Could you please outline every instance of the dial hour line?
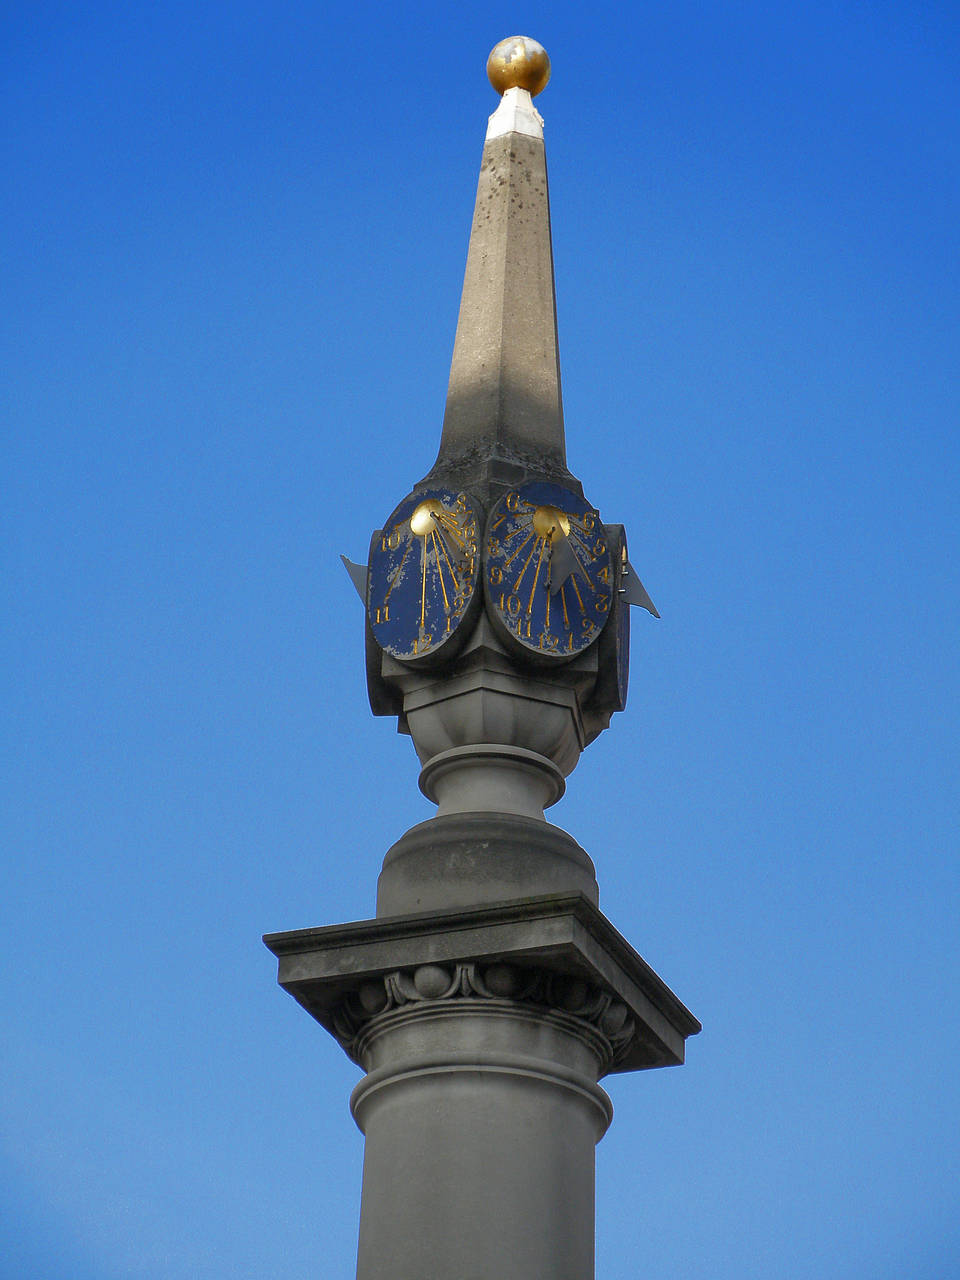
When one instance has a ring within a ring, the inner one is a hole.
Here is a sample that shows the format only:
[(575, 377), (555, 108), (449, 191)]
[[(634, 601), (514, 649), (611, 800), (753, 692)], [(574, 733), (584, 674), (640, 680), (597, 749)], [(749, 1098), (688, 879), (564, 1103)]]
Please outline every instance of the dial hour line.
[[(440, 520), (437, 532), (443, 546), (448, 553), (452, 550), (454, 555), (457, 555), (457, 549), (465, 547), (467, 540), (463, 533), (462, 526), (452, 522)], [(448, 548), (448, 538), (450, 543)]]
[(572, 573), (569, 580), (572, 585), (578, 601), (582, 615), (586, 618), (586, 610), (583, 601), (576, 583), (575, 577)]
[[(517, 578), (513, 589), (514, 593), (518, 592), (522, 579), (536, 549), (536, 544), (535, 542)], [(537, 541), (540, 541), (539, 536)]]
[(455, 531), (450, 529), (442, 528), (437, 531), (446, 543), (448, 536), (455, 553), (459, 558), (464, 552), (465, 545), (465, 540), (459, 537)]
[(426, 542), (426, 537), (421, 537), (422, 548), (421, 552), (422, 574), (421, 604), (420, 627), (422, 632), (425, 626), (425, 594), (427, 565)]
[(563, 613), (564, 626), (569, 629), (570, 625), (568, 613), (567, 604), (565, 597), (565, 586), (562, 585), (560, 589), (560, 594)]
[(582, 540), (572, 527), (569, 535), (573, 538), (576, 538), (576, 542), (571, 542), (571, 548), (573, 551), (576, 562), (576, 568), (571, 575), (579, 570), (588, 586), (590, 585), (590, 576), (577, 555), (577, 543), (587, 556), (592, 558), (589, 546)]
[(441, 520), (435, 519), (438, 526), (437, 532), (445, 544), (448, 537), (458, 551), (462, 551), (466, 544), (466, 539), (462, 536), (458, 526)]
[[(543, 561), (547, 543), (547, 539), (544, 536), (541, 540), (541, 545), (540, 554), (534, 577), (526, 612), (529, 616), (532, 612), (533, 599)], [(547, 594), (548, 602), (547, 607), (549, 611), (549, 591)], [(549, 615), (546, 622), (549, 628)]]
[(439, 550), (437, 534), (435, 530), (430, 532), (434, 543), (434, 550), (438, 576), (440, 583), (446, 610), (449, 614), (449, 602), (445, 587)]
[(590, 546), (588, 541), (578, 530), (571, 526), (570, 532), (569, 536), (573, 539), (590, 555)]
[[(442, 548), (444, 557), (447, 563), (452, 582), (454, 594), (461, 592), (461, 586), (457, 579), (451, 563), (445, 542), (441, 533), (438, 539), (440, 547)], [(438, 558), (438, 570), (440, 566), (439, 563), (439, 555)]]
[(448, 512), (442, 511), (434, 515), (434, 521), (443, 527), (456, 541), (462, 545), (464, 541), (461, 527), (454, 517), (450, 516)]
[(516, 558), (523, 550), (534, 535), (531, 531), (528, 537), (506, 561), (503, 566), (504, 570), (508, 569)]

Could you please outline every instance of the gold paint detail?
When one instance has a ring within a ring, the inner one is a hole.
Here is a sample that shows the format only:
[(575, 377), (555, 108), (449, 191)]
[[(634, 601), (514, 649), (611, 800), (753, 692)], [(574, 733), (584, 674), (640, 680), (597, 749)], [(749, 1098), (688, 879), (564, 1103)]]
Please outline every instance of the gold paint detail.
[[(505, 570), (509, 568), (517, 557), (523, 550), (535, 535), (531, 532), (517, 548), (513, 551), (508, 559), (504, 563), (503, 567)], [(492, 548), (489, 553), (493, 554)]]
[(533, 512), (533, 528), (538, 535), (548, 540), (552, 543), (561, 532), (565, 536), (570, 535), (571, 525), (569, 516), (558, 508), (554, 506), (539, 506)]
[[(544, 556), (548, 543), (546, 538), (541, 539), (540, 553), (531, 587), (529, 600), (526, 612), (528, 615), (532, 613), (533, 604), (535, 592)], [(549, 591), (547, 594), (547, 607), (549, 611)], [(547, 619), (547, 626), (549, 626), (549, 612)]]
[(410, 520), (411, 531), (417, 536), (425, 537), (434, 530), (436, 520), (444, 510), (441, 502), (436, 499), (426, 499), (417, 506), (411, 515)]
[(534, 553), (541, 540), (539, 538), (534, 543), (514, 584), (513, 591), (518, 592), (522, 581)]
[(434, 547), (434, 553), (438, 577), (443, 597), (445, 610), (448, 614), (450, 609), (449, 601), (444, 581), (441, 561), (439, 544), (436, 532), (432, 532), (431, 537)]
[(527, 36), (513, 36), (500, 41), (490, 53), (487, 63), (487, 74), (493, 87), (502, 95), (510, 88), (517, 87), (527, 90), (534, 97), (546, 87), (550, 78), (551, 70), (550, 60), (542, 45)]
[[(409, 514), (394, 523), (388, 521), (378, 538), (376, 590), (371, 579), (368, 603), (368, 616), (380, 645), (401, 661), (426, 656), (452, 636), (469, 611), (477, 591), (477, 529), (479, 512), (465, 493), (452, 498), (445, 494), (420, 494), (404, 508)], [(382, 626), (391, 628), (386, 635), (381, 630)], [(403, 594), (402, 606), (397, 596)]]
[(422, 635), (425, 623), (426, 586), (427, 568), (427, 561), (426, 538), (424, 537), (421, 547), (422, 579), (420, 625)]
[[(439, 543), (450, 574), (453, 586), (454, 595), (461, 593), (461, 584), (458, 580), (452, 566), (447, 550), (446, 544), (441, 535), (439, 539)], [(439, 558), (438, 556), (437, 564), (442, 586), (443, 581)], [(446, 594), (444, 593), (445, 605), (446, 603)]]

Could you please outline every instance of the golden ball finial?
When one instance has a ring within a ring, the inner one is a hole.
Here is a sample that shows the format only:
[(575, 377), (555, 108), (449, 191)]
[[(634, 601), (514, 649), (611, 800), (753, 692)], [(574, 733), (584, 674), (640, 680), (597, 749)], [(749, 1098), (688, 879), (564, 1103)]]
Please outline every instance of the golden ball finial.
[(502, 95), (511, 87), (525, 88), (533, 97), (541, 92), (549, 81), (551, 69), (549, 57), (544, 49), (537, 41), (525, 36), (513, 36), (499, 42), (490, 53), (487, 63), (487, 73), (493, 87)]

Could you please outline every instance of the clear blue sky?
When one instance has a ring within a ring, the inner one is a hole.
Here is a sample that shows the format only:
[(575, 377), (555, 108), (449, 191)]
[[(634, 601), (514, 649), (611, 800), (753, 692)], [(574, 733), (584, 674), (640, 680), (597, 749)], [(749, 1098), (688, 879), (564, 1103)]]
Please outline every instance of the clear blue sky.
[(956, 1280), (960, 1275), (957, 787), (960, 17), (955, 3), (857, 2), (461, 5), (134, 3), (6, 6), (2, 153), (3, 713), (0, 1064), (1, 1280), (218, 1280), (352, 1276), (363, 1145), (346, 1109), (357, 1071), (276, 983), (260, 933), (371, 916), (381, 856), (402, 830), (429, 815), (411, 745), (365, 706), (360, 609), (337, 555), (363, 559), (369, 534), (435, 457), (486, 115), (497, 105), (483, 66), (496, 39), (523, 31), (547, 46), (555, 75), (537, 104), (546, 116), (569, 460), (606, 519), (627, 524), (632, 558), (663, 616), (635, 615), (630, 707), (585, 755), (553, 817), (594, 855), (605, 911), (705, 1024), (681, 1069), (611, 1079), (616, 1120), (598, 1151), (598, 1274), (602, 1280)]

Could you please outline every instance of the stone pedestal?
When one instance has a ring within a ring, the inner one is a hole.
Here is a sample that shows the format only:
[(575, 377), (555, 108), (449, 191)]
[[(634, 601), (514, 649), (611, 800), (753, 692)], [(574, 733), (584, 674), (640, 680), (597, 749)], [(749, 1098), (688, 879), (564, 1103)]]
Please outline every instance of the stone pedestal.
[(612, 1118), (609, 1100), (597, 1082), (606, 1073), (682, 1063), (685, 1037), (700, 1030), (698, 1022), (583, 893), (565, 893), (523, 898), (476, 907), (391, 916), (345, 925), (268, 935), (264, 941), (279, 959), (279, 981), (367, 1073), (350, 1099), (352, 1112), (366, 1139), (357, 1280), (590, 1280), (594, 1273), (594, 1148)]

